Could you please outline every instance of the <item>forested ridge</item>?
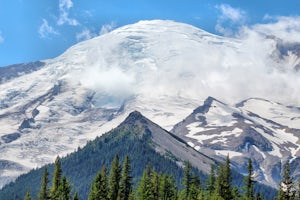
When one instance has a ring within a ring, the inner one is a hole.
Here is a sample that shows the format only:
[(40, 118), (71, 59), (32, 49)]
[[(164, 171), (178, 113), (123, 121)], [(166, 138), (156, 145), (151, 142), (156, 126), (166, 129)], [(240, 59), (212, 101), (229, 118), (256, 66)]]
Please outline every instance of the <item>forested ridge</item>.
[[(132, 189), (130, 196), (135, 199), (144, 199), (138, 195), (143, 178), (152, 183), (155, 176), (156, 186), (163, 184), (161, 178), (165, 177), (165, 182), (169, 181), (176, 194), (176, 198), (184, 198), (185, 188), (190, 185), (192, 193), (187, 192), (194, 197), (202, 196), (207, 197), (207, 182), (215, 179), (219, 180), (219, 175), (222, 175), (220, 166), (224, 164), (218, 164), (212, 167), (213, 176), (208, 176), (185, 162), (184, 158), (180, 159), (172, 156), (172, 152), (168, 152), (168, 155), (162, 155), (156, 151), (151, 137), (151, 133), (145, 126), (136, 126), (134, 122), (129, 125), (124, 123), (118, 127), (92, 141), (88, 142), (86, 146), (67, 156), (59, 159), (59, 169), (57, 166), (58, 159), (54, 164), (50, 164), (38, 169), (31, 170), (28, 174), (21, 175), (16, 181), (5, 186), (0, 192), (0, 200), (8, 200), (23, 199), (27, 193), (27, 198), (37, 199), (42, 186), (50, 194), (55, 191), (60, 194), (62, 190), (68, 191), (66, 196), (72, 198), (75, 196), (81, 199), (88, 199), (96, 179), (103, 179), (104, 173), (108, 179), (117, 155), (118, 155), (119, 165), (125, 161), (129, 155), (128, 161), (130, 161), (130, 173)], [(243, 197), (244, 192), (243, 188), (245, 184), (243, 176), (230, 169), (230, 191), (237, 196)], [(262, 194), (267, 199), (273, 199), (277, 194), (276, 190), (266, 186), (256, 183), (254, 186), (254, 195)], [(214, 181), (210, 183), (209, 191), (214, 191), (212, 195), (222, 196), (223, 187), (217, 187)], [(184, 182), (186, 174), (184, 166), (188, 166), (191, 181)], [(47, 187), (43, 186), (42, 182), (46, 183), (48, 179)], [(120, 175), (114, 180), (121, 180)], [(120, 171), (125, 167), (117, 167)], [(108, 180), (107, 186), (112, 185)], [(58, 199), (66, 199), (64, 196)], [(58, 173), (60, 178), (56, 178)], [(147, 179), (151, 176), (151, 181)], [(53, 199), (57, 198), (52, 195)], [(144, 178), (147, 174), (148, 178)], [(46, 179), (45, 174), (48, 174)]]
[[(253, 168), (251, 159), (249, 159), (248, 166), (248, 175), (244, 177), (243, 183), (243, 187), (238, 187), (232, 183), (232, 174), (229, 156), (227, 156), (226, 162), (216, 167), (212, 166), (209, 176), (205, 181), (201, 180), (199, 174), (194, 172), (189, 162), (185, 162), (183, 178), (181, 180), (181, 187), (177, 187), (173, 174), (159, 173), (148, 163), (144, 169), (141, 177), (135, 186), (133, 182), (131, 163), (130, 158), (126, 156), (122, 165), (117, 154), (111, 164), (109, 173), (106, 165), (102, 166), (93, 180), (87, 197), (80, 197), (78, 191), (72, 191), (72, 186), (69, 180), (63, 174), (60, 158), (56, 158), (51, 187), (49, 187), (49, 174), (47, 168), (44, 168), (37, 200), (69, 200), (73, 199), (104, 200), (259, 200), (266, 199), (263, 194), (254, 190), (255, 182), (253, 179)], [(280, 189), (276, 198), (277, 200), (294, 199), (299, 199), (299, 190), (293, 190), (292, 179), (289, 175), (290, 171), (288, 163), (285, 166), (284, 175)], [(29, 190), (27, 190), (24, 200), (34, 200)]]

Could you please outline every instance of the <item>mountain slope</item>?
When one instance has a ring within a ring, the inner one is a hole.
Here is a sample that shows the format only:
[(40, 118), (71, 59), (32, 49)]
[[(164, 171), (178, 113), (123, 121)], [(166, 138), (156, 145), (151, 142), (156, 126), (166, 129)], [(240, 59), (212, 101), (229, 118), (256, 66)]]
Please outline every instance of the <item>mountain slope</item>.
[[(208, 96), (212, 96), (232, 102), (238, 98), (238, 101), (255, 96), (265, 96), (276, 99), (279, 95), (283, 100), (297, 102), (298, 96), (299, 74), (296, 69), (299, 63), (298, 45), (287, 44), (282, 41), (277, 46), (278, 40), (271, 37), (265, 38), (260, 42), (261, 48), (254, 47), (247, 41), (217, 36), (206, 32), (190, 25), (167, 20), (140, 21), (140, 22), (122, 27), (104, 35), (76, 44), (59, 57), (38, 62), (7, 67), (0, 71), (0, 93), (0, 187), (33, 168), (41, 166), (54, 160), (57, 155), (65, 155), (86, 144), (86, 142), (114, 128), (124, 120), (129, 113), (135, 110), (139, 110), (147, 117), (167, 130), (186, 117)], [(289, 98), (282, 98), (285, 94), (294, 94)]]
[[(100, 168), (104, 165), (109, 166), (115, 155), (118, 154), (122, 161), (129, 154), (132, 165), (132, 175), (135, 177), (140, 177), (146, 164), (149, 163), (159, 172), (170, 173), (174, 174), (178, 185), (179, 181), (183, 174), (183, 170), (182, 166), (185, 161), (189, 161), (198, 169), (207, 173), (211, 164), (216, 164), (213, 160), (196, 151), (185, 143), (149, 120), (143, 116), (138, 112), (132, 112), (118, 127), (103, 135), (95, 140), (90, 142), (83, 148), (62, 159), (62, 164), (63, 172), (74, 185), (73, 186), (80, 193), (82, 199), (86, 199), (93, 179)], [(6, 200), (13, 199), (23, 199), (27, 186), (36, 197), (39, 187), (42, 169), (32, 171), (28, 174), (20, 176), (15, 183), (5, 186), (0, 193), (0, 199)], [(49, 172), (53, 172), (53, 165), (47, 166)], [(133, 180), (136, 182), (139, 180)]]
[[(188, 142), (191, 146), (205, 154), (216, 159), (223, 159), (229, 155), (236, 170), (243, 174), (247, 172), (246, 166), (249, 158), (253, 159), (256, 180), (272, 186), (276, 188), (281, 178), (281, 171), (284, 163), (291, 160), (293, 166), (292, 171), (293, 176), (298, 177), (300, 172), (299, 169), (300, 164), (299, 160), (300, 146), (299, 140), (300, 134), (300, 129), (296, 129), (296, 124), (294, 122), (300, 114), (299, 109), (285, 106), (260, 99), (250, 99), (239, 103), (237, 107), (230, 106), (211, 97), (209, 97), (204, 104), (196, 109), (186, 118), (181, 122), (175, 126), (172, 132)], [(279, 122), (285, 122), (280, 125)]]

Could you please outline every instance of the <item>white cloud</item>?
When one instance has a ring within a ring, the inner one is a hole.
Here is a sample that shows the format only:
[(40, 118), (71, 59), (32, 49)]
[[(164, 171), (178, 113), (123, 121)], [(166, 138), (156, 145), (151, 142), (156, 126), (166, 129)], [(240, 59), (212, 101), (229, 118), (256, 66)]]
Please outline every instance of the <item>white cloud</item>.
[(1, 31), (0, 32), (0, 44), (4, 42), (4, 38)]
[(75, 19), (70, 18), (69, 15), (69, 10), (73, 7), (73, 3), (72, 0), (59, 0), (59, 10), (60, 14), (59, 18), (57, 22), (58, 25), (68, 24), (69, 25), (75, 26), (79, 25), (79, 22)]
[(272, 35), (277, 37), (285, 41), (290, 42), (300, 42), (300, 17), (274, 17), (268, 16), (268, 19), (272, 19), (274, 21), (266, 24), (257, 24), (249, 28), (250, 29), (258, 33), (260, 33), (266, 35)]
[(107, 33), (113, 30), (116, 26), (117, 25), (113, 22), (109, 23), (111, 24), (106, 24), (102, 26), (100, 31), (99, 34), (100, 35), (106, 34)]
[(76, 34), (76, 37), (77, 41), (82, 41), (90, 39), (96, 36), (96, 35), (91, 32), (90, 30), (85, 28), (85, 29), (82, 30), (82, 32)]
[(217, 5), (216, 8), (220, 13), (219, 18), (218, 16), (217, 24), (215, 27), (216, 31), (226, 36), (231, 36), (234, 34), (234, 30), (233, 32), (232, 27), (241, 26), (244, 22), (246, 18), (246, 12), (238, 8), (234, 8), (227, 4), (220, 4), (222, 5)]
[(47, 20), (45, 19), (43, 19), (43, 23), (42, 24), (39, 28), (38, 32), (40, 37), (43, 38), (48, 38), (52, 35), (58, 35), (59, 33), (50, 25), (49, 25)]
[(217, 5), (216, 8), (221, 12), (221, 16), (220, 16), (222, 20), (229, 20), (235, 22), (237, 22), (243, 19), (245, 15), (245, 12), (242, 10), (238, 8), (234, 8), (227, 4), (220, 4), (222, 5)]
[[(291, 52), (284, 55), (278, 55), (278, 41), (285, 42), (298, 41), (298, 49), (300, 40), (299, 18), (292, 18), (278, 17), (276, 21), (242, 28), (236, 38), (230, 39), (215, 37), (199, 30), (199, 38), (194, 30), (190, 32), (180, 26), (171, 26), (171, 28), (177, 27), (175, 32), (168, 28), (166, 23), (163, 30), (158, 28), (153, 31), (153, 26), (147, 31), (146, 21), (142, 26), (132, 28), (128, 27), (122, 34), (105, 34), (96, 43), (90, 42), (87, 47), (78, 46), (84, 56), (73, 55), (70, 62), (84, 66), (85, 71), (80, 71), (78, 75), (70, 76), (89, 88), (94, 88), (98, 90), (99, 95), (107, 95), (113, 98), (107, 100), (127, 98), (132, 95), (159, 96), (183, 97), (196, 99), (200, 101), (211, 96), (232, 104), (251, 97), (259, 97), (283, 103), (300, 105), (300, 70), (296, 71), (295, 66), (300, 64), (300, 59)], [(132, 37), (125, 37), (129, 33)], [(146, 31), (135, 32), (142, 29)], [(275, 37), (266, 37), (271, 35)]]

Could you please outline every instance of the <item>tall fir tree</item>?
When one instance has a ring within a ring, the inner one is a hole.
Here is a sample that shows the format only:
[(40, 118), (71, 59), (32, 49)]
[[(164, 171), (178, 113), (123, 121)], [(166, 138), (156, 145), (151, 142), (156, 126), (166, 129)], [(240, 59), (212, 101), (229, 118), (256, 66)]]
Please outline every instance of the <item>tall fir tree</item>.
[(249, 157), (247, 169), (248, 173), (246, 177), (245, 175), (244, 181), (245, 185), (245, 195), (247, 200), (253, 200), (254, 198), (254, 187), (253, 172), (253, 168), (252, 161)]
[(51, 200), (57, 200), (58, 196), (58, 189), (61, 183), (62, 173), (61, 163), (60, 158), (58, 155), (55, 161), (55, 167), (53, 175), (52, 184), (50, 191), (50, 196)]
[(45, 168), (43, 172), (43, 178), (42, 176), (41, 186), (40, 190), (38, 194), (38, 200), (48, 200), (50, 198), (49, 195), (48, 183), (49, 181), (48, 177), (49, 175), (47, 168)]
[(103, 166), (101, 170), (102, 171), (99, 171), (91, 187), (91, 188), (88, 199), (91, 200), (99, 200), (97, 199), (105, 200), (109, 200), (108, 193), (109, 188), (108, 187), (107, 173), (107, 169), (106, 166)]
[(126, 156), (123, 164), (122, 171), (121, 179), (120, 184), (119, 196), (118, 200), (129, 200), (131, 192), (132, 192), (132, 183), (131, 168), (130, 161), (128, 156)]
[(190, 190), (188, 198), (188, 200), (198, 200), (200, 197), (201, 191), (202, 193), (201, 188), (201, 184), (198, 176), (196, 175), (194, 175), (191, 179)]
[(184, 188), (182, 192), (182, 196), (183, 200), (188, 200), (190, 195), (191, 185), (191, 164), (188, 162), (185, 163), (184, 172), (183, 182), (182, 184)]
[(211, 167), (209, 177), (207, 181), (207, 184), (206, 189), (208, 193), (209, 197), (210, 196), (214, 193), (215, 187), (215, 182), (216, 180), (214, 167), (212, 164)]
[(280, 182), (278, 195), (277, 199), (280, 200), (293, 200), (295, 196), (295, 191), (294, 186), (293, 179), (290, 174), (290, 165), (288, 161), (287, 161), (284, 166), (283, 176), (283, 180)]
[(164, 200), (176, 200), (177, 198), (177, 188), (176, 186), (174, 177), (172, 176), (173, 175), (169, 176), (166, 174), (161, 174), (160, 177), (160, 189), (159, 193), (160, 195), (159, 199)]
[(32, 200), (31, 194), (30, 193), (28, 189), (25, 195), (24, 200)]
[(77, 191), (76, 191), (74, 195), (73, 200), (79, 200), (79, 195)]
[(118, 196), (120, 183), (121, 175), (121, 168), (118, 155), (116, 155), (112, 163), (110, 172), (109, 181), (109, 199), (112, 200), (117, 200)]
[(216, 183), (216, 193), (220, 196), (225, 200), (232, 200), (232, 194), (231, 183), (232, 179), (231, 175), (230, 162), (229, 155), (227, 155), (225, 164), (221, 164), (219, 167), (217, 180)]
[(57, 199), (62, 200), (70, 200), (71, 196), (71, 185), (70, 183), (64, 175), (61, 180), (61, 182), (58, 188), (57, 193)]
[(159, 199), (160, 194), (159, 193), (160, 183), (159, 174), (154, 170), (152, 170), (151, 173), (151, 192), (153, 195), (153, 199)]
[(151, 168), (150, 164), (147, 164), (145, 170), (144, 168), (143, 174), (140, 181), (139, 181), (136, 194), (136, 199), (139, 200), (148, 200), (153, 199), (152, 189), (151, 174)]

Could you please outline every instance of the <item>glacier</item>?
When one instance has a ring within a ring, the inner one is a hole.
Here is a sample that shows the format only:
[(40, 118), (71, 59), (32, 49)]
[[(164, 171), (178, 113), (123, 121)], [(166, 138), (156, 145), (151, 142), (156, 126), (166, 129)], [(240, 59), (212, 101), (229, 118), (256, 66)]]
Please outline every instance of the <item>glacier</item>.
[[(111, 32), (77, 44), (71, 47), (63, 54), (53, 59), (39, 61), (38, 65), (28, 64), (22, 64), (23, 67), (16, 68), (17, 75), (12, 76), (7, 73), (0, 74), (0, 99), (0, 187), (31, 169), (53, 161), (57, 155), (65, 155), (84, 145), (89, 141), (119, 125), (132, 111), (137, 110), (147, 117), (167, 130), (171, 130), (173, 126), (190, 114), (197, 107), (203, 103), (207, 96), (213, 96), (226, 102), (236, 103), (248, 98), (259, 97), (285, 103), (296, 104), (299, 99), (300, 89), (295, 87), (299, 82), (298, 66), (300, 62), (297, 52), (288, 49), (291, 45), (286, 48), (283, 56), (277, 40), (272, 37), (260, 36), (260, 49), (245, 39), (227, 38), (211, 34), (205, 31), (187, 24), (166, 20), (142, 21), (119, 28)], [(290, 128), (297, 126), (299, 118), (298, 111), (282, 110), (275, 106), (278, 111), (270, 112), (264, 117), (270, 117), (279, 123), (289, 123)], [(211, 124), (220, 123), (226, 123), (231, 120), (230, 110), (216, 110), (214, 115), (208, 116)], [(260, 115), (271, 109), (261, 103)], [(249, 101), (245, 107), (250, 111), (257, 108)], [(224, 118), (216, 117), (217, 113), (230, 114)], [(295, 120), (297, 121), (286, 120), (279, 112)], [(25, 66), (29, 66), (27, 70), (22, 70)], [(280, 42), (281, 48), (286, 43)], [(289, 94), (289, 99), (283, 97)], [(239, 134), (237, 129), (235, 134)]]

